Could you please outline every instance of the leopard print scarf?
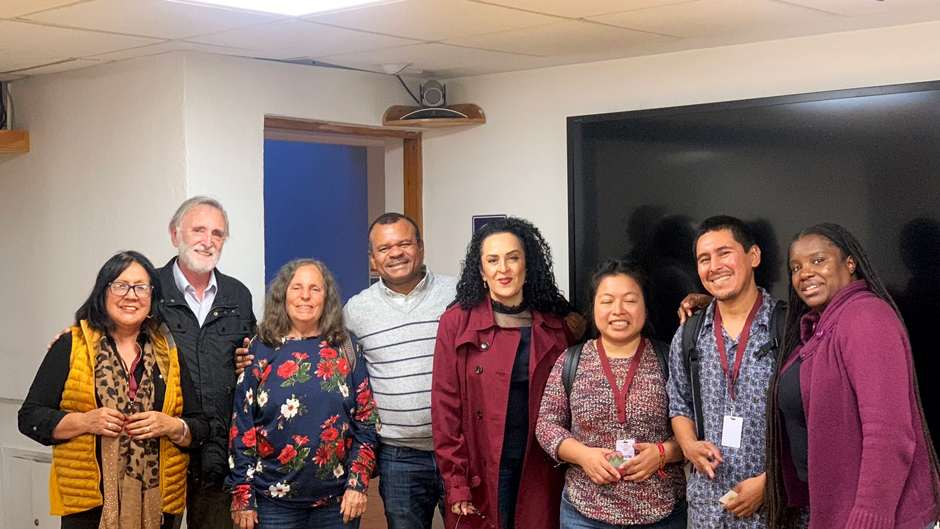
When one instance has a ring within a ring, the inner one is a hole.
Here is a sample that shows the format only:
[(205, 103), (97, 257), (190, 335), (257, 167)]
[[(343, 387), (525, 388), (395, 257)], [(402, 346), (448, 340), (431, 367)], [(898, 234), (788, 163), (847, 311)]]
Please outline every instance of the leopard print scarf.
[[(134, 440), (123, 430), (118, 438), (100, 437), (104, 496), (104, 503), (99, 529), (160, 529), (162, 515), (162, 504), (159, 479), (159, 438)], [(115, 409), (126, 416), (141, 412), (154, 410), (154, 383), (152, 378), (156, 362), (152, 344), (148, 339), (142, 348), (143, 375), (139, 383), (134, 400), (129, 399), (128, 376), (120, 356), (106, 337), (102, 337), (95, 359), (95, 375), (96, 393), (102, 406)]]

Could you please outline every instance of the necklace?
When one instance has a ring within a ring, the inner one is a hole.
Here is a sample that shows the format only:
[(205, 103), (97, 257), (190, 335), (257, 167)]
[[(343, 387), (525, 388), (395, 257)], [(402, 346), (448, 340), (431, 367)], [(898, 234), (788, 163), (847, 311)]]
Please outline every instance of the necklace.
[(290, 341), (296, 341), (309, 339), (318, 337), (316, 336), (318, 335), (314, 335), (310, 336), (302, 336), (298, 337), (292, 336), (284, 336), (281, 340), (282, 344), (287, 342)]

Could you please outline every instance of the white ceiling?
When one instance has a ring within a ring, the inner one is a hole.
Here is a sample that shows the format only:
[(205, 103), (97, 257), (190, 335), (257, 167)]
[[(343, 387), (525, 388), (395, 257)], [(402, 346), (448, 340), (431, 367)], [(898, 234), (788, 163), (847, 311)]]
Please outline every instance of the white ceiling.
[(402, 0), (335, 13), (296, 18), (244, 12), (164, 0), (0, 0), (0, 80), (56, 72), (138, 57), (186, 50), (280, 60), (301, 59), (380, 72), (382, 63), (413, 63), (405, 72), (445, 78), (603, 60), (699, 48), (940, 20), (940, 0)]

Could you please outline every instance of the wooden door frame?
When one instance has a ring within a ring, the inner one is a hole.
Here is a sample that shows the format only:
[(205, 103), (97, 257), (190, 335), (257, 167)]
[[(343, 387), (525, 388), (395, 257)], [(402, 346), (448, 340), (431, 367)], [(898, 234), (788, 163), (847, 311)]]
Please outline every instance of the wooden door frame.
[(266, 116), (264, 120), (264, 130), (275, 129), (385, 138), (398, 138), (403, 140), (403, 214), (414, 220), (421, 231), (424, 231), (423, 222), (423, 174), (421, 132), (340, 124), (283, 117), (270, 117)]

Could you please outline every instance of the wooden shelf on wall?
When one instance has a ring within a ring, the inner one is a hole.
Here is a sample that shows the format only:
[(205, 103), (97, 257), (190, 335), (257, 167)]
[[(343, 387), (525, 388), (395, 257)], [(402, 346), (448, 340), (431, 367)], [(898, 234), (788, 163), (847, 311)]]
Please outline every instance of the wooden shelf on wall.
[(0, 130), (0, 153), (7, 154), (14, 153), (29, 153), (29, 135), (28, 131), (14, 130)]
[(422, 129), (461, 126), (485, 124), (486, 120), (483, 110), (478, 105), (472, 104), (445, 105), (444, 109), (456, 111), (467, 116), (466, 118), (462, 117), (425, 118), (417, 119), (401, 119), (414, 111), (421, 110), (421, 107), (396, 105), (388, 108), (383, 116), (382, 124), (391, 127)]

